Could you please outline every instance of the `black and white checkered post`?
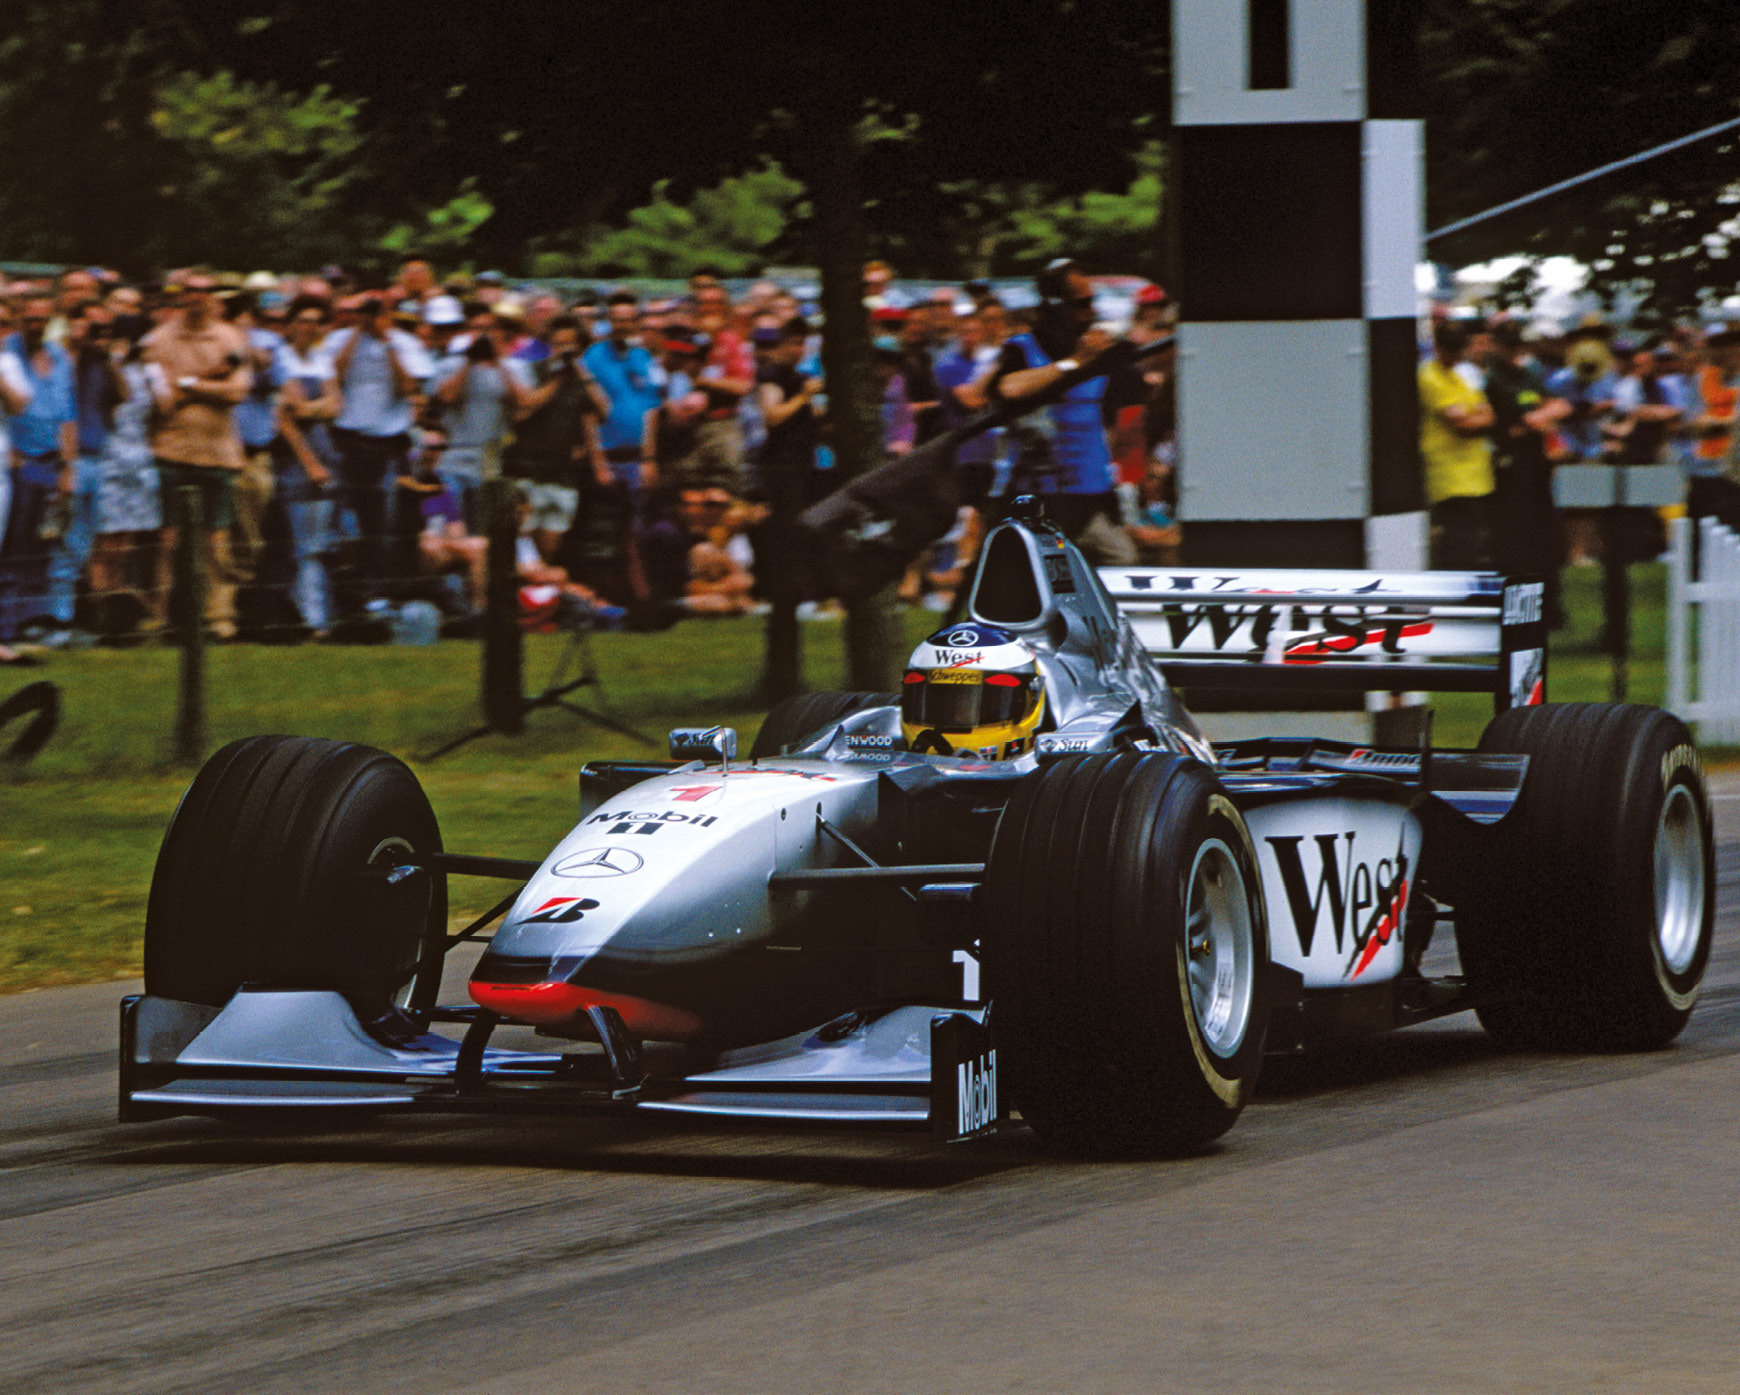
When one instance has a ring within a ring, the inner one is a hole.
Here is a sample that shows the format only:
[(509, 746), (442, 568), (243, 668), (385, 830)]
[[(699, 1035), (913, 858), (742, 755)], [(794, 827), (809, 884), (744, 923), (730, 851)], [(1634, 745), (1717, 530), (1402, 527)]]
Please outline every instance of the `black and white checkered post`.
[(1414, 568), (1424, 565), (1425, 518), (1417, 435), (1415, 270), (1423, 234), (1423, 123), (1411, 118), (1416, 87), (1410, 0), (1174, 0), (1173, 257), (1180, 309), (1180, 460), (1186, 560), (1194, 564)]

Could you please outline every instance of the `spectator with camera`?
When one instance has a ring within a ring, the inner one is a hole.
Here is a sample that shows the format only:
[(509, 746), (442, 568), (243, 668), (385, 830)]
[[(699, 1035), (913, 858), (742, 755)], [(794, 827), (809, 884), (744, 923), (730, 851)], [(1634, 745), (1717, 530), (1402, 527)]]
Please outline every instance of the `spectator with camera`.
[(27, 296), (21, 304), (21, 329), (6, 344), (22, 365), (28, 385), (28, 400), (11, 421), (12, 502), (0, 555), (6, 559), (0, 579), (1, 638), (17, 636), (27, 625), (51, 641), (65, 633), (71, 621), (71, 586), (66, 587), (67, 615), (54, 615), (54, 579), (77, 576), (76, 569), (68, 573), (62, 558), (66, 528), (80, 502), (74, 365), (72, 355), (47, 336), (55, 305), (47, 294)]
[(331, 540), (336, 479), (341, 460), (330, 428), (344, 401), (331, 363), (320, 347), (328, 326), (327, 304), (316, 296), (300, 295), (289, 304), (281, 362), (284, 382), (277, 406), (277, 436), (272, 455), (276, 493), (283, 507), (290, 534), (291, 599), (301, 622), (316, 640), (327, 637), (332, 623), (331, 581), (325, 561)]
[(1420, 407), (1419, 445), (1423, 461), (1430, 521), (1429, 549), (1434, 569), (1479, 570), (1491, 564), (1491, 501), (1495, 486), (1491, 435), (1496, 416), (1484, 392), (1461, 371), (1463, 363), (1472, 363), (1482, 376), (1493, 351), (1490, 336), (1450, 320), (1434, 327), (1434, 354), (1417, 369)]
[(73, 636), (78, 583), (91, 560), (97, 532), (98, 497), (103, 473), (103, 462), (116, 407), (126, 398), (126, 391), (110, 348), (111, 315), (99, 302), (87, 300), (76, 303), (69, 311), (65, 327), (65, 347), (73, 362), (73, 387), (77, 426), (77, 456), (73, 469), (73, 488), (62, 504), (63, 536), (49, 559), (50, 602), (48, 611), (62, 635)]
[[(1095, 565), (1133, 565), (1137, 550), (1121, 525), (1116, 472), (1105, 430), (1103, 411), (1110, 382), (1107, 374), (1081, 380), (1048, 409), (1050, 433), (1015, 428), (1025, 441), (1025, 463), (1055, 477), (1056, 485), (1047, 502), (1057, 523)], [(1064, 376), (1101, 358), (1116, 341), (1110, 331), (1096, 322), (1093, 285), (1074, 259), (1060, 258), (1049, 263), (1035, 279), (1042, 305), (1033, 331), (1015, 334), (1005, 344), (989, 389), (994, 400), (1015, 401), (1052, 390)]]
[[(0, 343), (0, 435), (0, 448), (4, 448), (9, 461), (0, 472), (0, 641), (16, 638), (19, 623), (23, 617), (27, 546), (38, 534), (45, 499), (30, 499), (39, 492), (33, 484), (21, 484), (19, 464), (12, 456), (9, 424), (31, 401), (33, 389), (12, 337)], [(24, 662), (17, 653), (0, 643), (0, 662)], [(6, 309), (0, 304), (0, 323), (6, 318)]]
[(695, 453), (700, 474), (719, 481), (737, 495), (745, 493), (749, 485), (745, 465), (745, 438), (739, 412), (745, 400), (756, 388), (757, 370), (755, 355), (742, 334), (733, 326), (730, 299), (724, 287), (716, 283), (695, 289), (695, 323), (706, 348), (694, 384), (708, 399), (697, 427)]
[(146, 323), (142, 315), (119, 315), (113, 321), (111, 362), (120, 381), (119, 394), (108, 419), (100, 465), (94, 544), (90, 562), (89, 581), (99, 632), (112, 635), (127, 634), (142, 623), (147, 633), (163, 629), (163, 619), (153, 616), (145, 593), (152, 582), (167, 596), (167, 556), (160, 556), (157, 538), (163, 518), (156, 466), (150, 449), (149, 425), (155, 404), (141, 345)]
[(434, 364), (416, 336), (392, 325), (390, 307), (382, 294), (369, 294), (356, 305), (356, 326), (335, 330), (322, 346), (342, 395), (342, 406), (330, 429), (338, 455), (341, 499), (356, 519), (360, 540), (361, 599), (376, 595), (388, 576), (388, 484), (404, 468), (411, 446), (410, 435), (425, 383), (434, 374)]
[(527, 409), (533, 384), (530, 365), (509, 355), (524, 320), (517, 303), (502, 299), (489, 309), (480, 307), (469, 318), (469, 336), (453, 341), (448, 355), (435, 365), (433, 401), (440, 414), (448, 445), (439, 470), (443, 481), (459, 502), (462, 516), (470, 532), (482, 532), (479, 497), (482, 480), (501, 474), (502, 456), (510, 426), (516, 416)]
[(234, 480), (236, 516), (232, 552), (236, 583), (245, 587), (256, 578), (265, 544), (265, 519), (274, 491), (273, 449), (279, 435), (278, 402), (286, 377), (280, 356), (285, 342), (280, 334), (260, 323), (257, 293), (243, 289), (224, 298), (224, 317), (245, 336), (254, 380), (248, 394), (237, 406), (233, 418), (243, 449), (243, 467)]
[(618, 482), (636, 494), (657, 484), (657, 468), (648, 424), (650, 415), (663, 399), (660, 370), (647, 349), (639, 341), (641, 318), (638, 298), (627, 291), (611, 294), (607, 302), (608, 336), (592, 344), (583, 354), (584, 365), (605, 391), (611, 407), (600, 428), (600, 444)]
[(504, 473), (520, 482), (519, 489), (531, 508), (528, 526), (544, 560), (553, 562), (564, 536), (573, 523), (578, 500), (580, 471), (589, 471), (601, 483), (611, 483), (610, 470), (598, 443), (597, 424), (609, 412), (609, 399), (581, 361), (582, 328), (572, 315), (558, 315), (545, 328), (548, 355), (532, 363), (532, 388), (523, 401), (521, 416), (503, 462)]

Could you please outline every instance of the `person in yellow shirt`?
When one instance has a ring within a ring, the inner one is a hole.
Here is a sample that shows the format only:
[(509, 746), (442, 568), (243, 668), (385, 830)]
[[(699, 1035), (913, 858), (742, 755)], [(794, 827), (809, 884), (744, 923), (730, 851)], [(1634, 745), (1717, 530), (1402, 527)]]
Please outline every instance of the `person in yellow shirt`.
[[(1433, 357), (1422, 364), (1418, 375), (1421, 419), (1420, 447), (1425, 467), (1429, 508), (1431, 565), (1436, 569), (1477, 570), (1490, 566), (1490, 510), (1495, 481), (1490, 438), (1494, 415), (1481, 387), (1475, 385), (1485, 357), (1490, 357), (1490, 341), (1483, 331), (1473, 335), (1461, 325), (1446, 321), (1435, 327)], [(1475, 374), (1465, 376), (1464, 363), (1472, 365)]]

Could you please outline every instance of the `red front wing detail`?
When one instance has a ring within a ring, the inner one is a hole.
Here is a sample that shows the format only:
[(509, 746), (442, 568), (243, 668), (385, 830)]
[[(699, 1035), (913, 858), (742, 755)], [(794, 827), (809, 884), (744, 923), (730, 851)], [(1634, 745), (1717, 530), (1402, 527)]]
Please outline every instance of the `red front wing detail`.
[(606, 1006), (616, 1009), (630, 1033), (648, 1040), (683, 1040), (697, 1035), (704, 1025), (700, 1018), (687, 1010), (623, 994), (610, 993), (563, 981), (550, 981), (531, 985), (513, 985), (472, 982), (468, 991), (475, 1002), (507, 1019), (529, 1025), (550, 1027), (571, 1025), (584, 1016), (587, 1007)]

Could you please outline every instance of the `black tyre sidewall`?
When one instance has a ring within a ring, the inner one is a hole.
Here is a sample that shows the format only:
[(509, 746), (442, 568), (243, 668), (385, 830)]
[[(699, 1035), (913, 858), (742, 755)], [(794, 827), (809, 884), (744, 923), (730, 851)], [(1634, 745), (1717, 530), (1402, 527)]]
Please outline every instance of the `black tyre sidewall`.
[(160, 847), (149, 892), (143, 952), (145, 986), (147, 993), (220, 1007), (246, 979), (253, 962), (252, 937), (245, 927), (238, 929), (219, 900), (221, 870), (246, 852), (240, 848), (239, 808), (269, 757), (292, 737), (263, 736), (230, 743), (208, 759), (177, 805)]
[[(399, 843), (408, 846), (410, 862), (442, 850), (435, 817), (414, 776), (398, 759), (363, 746), (334, 756), (312, 775), (302, 806), (287, 826), (286, 847), (306, 849), (303, 857), (285, 868), (285, 904), (294, 918), (280, 922), (280, 932), (273, 940), (268, 975), (273, 982), (336, 987), (354, 995), (385, 999), (410, 980), (422, 936), (402, 927), (385, 936), (361, 920), (347, 879), (371, 863), (396, 865)], [(435, 876), (430, 917), (445, 925), (444, 880)]]
[[(1026, 781), (1003, 814), (988, 867), (984, 945), (995, 1022), (1015, 1100), (1042, 1137), (1073, 1152), (1187, 1152), (1226, 1132), (1249, 1097), (1259, 1068), (1268, 1007), (1267, 930), (1254, 844), (1239, 813), (1207, 766), (1171, 754), (1119, 754), (1057, 762)], [(1230, 849), (1244, 882), (1252, 930), (1252, 997), (1244, 1038), (1225, 1056), (1211, 1050), (1196, 1019), (1187, 972), (1186, 916), (1190, 877), (1198, 850), (1212, 838)]]
[[(151, 887), (145, 939), (146, 988), (149, 993), (220, 1006), (244, 983), (263, 987), (329, 989), (383, 1004), (412, 978), (425, 937), (445, 932), (445, 878), (431, 875), (429, 905), (421, 924), (384, 925), (366, 916), (355, 884), (378, 849), (380, 863), (421, 862), (442, 849), (436, 819), (413, 773), (396, 758), (368, 747), (305, 738), (267, 737), (232, 743), (211, 758), (185, 794), (165, 835)], [(392, 856), (399, 843), (410, 851), (407, 857)]]
[[(1496, 717), (1481, 740), (1481, 750), (1527, 754), (1531, 763), (1517, 807), (1489, 831), (1481, 873), (1465, 878), (1456, 914), (1464, 967), (1483, 1000), (1479, 1015), (1488, 1029), (1511, 1045), (1547, 1049), (1645, 1049), (1663, 1045), (1684, 1027), (1708, 965), (1714, 921), (1715, 870), (1709, 805), (1697, 751), (1683, 722), (1655, 708), (1591, 702), (1516, 709)], [(1654, 847), (1665, 802), (1678, 787), (1689, 791), (1701, 821), (1704, 892), (1700, 938), (1685, 971), (1671, 973), (1660, 950), (1655, 899)]]
[(899, 693), (851, 692), (825, 692), (800, 694), (783, 699), (772, 708), (757, 734), (749, 753), (751, 759), (773, 758), (819, 731), (857, 712), (884, 706), (897, 706), (901, 699)]
[[(1713, 838), (1707, 794), (1697, 750), (1681, 726), (1679, 734), (1671, 730), (1658, 731), (1649, 747), (1640, 750), (1626, 786), (1633, 796), (1620, 821), (1632, 839), (1624, 882), (1633, 898), (1625, 917), (1652, 928), (1647, 935), (1623, 938), (1612, 946), (1618, 972), (1637, 981), (1652, 980), (1660, 994), (1662, 1013), (1689, 1013), (1697, 1000), (1708, 964), (1713, 942), (1715, 877)], [(1687, 789), (1699, 814), (1704, 865), (1702, 929), (1693, 955), (1684, 972), (1674, 973), (1665, 960), (1656, 926), (1657, 914), (1654, 898), (1654, 843), (1659, 821), (1673, 790)]]
[[(1266, 1014), (1268, 946), (1265, 910), (1254, 843), (1243, 818), (1205, 766), (1181, 761), (1171, 771), (1166, 786), (1153, 797), (1132, 800), (1138, 824), (1127, 833), (1121, 825), (1114, 836), (1148, 852), (1125, 869), (1113, 923), (1135, 929), (1145, 915), (1152, 932), (1149, 951), (1141, 954), (1133, 942), (1123, 963), (1147, 970), (1142, 1002), (1130, 1006), (1149, 1009), (1125, 1047), (1151, 1070), (1167, 1075), (1172, 1088), (1195, 1098), (1197, 1108), (1238, 1110), (1246, 1103), (1259, 1071)], [(1219, 840), (1232, 852), (1244, 882), (1253, 935), (1252, 1000), (1246, 1034), (1230, 1056), (1215, 1052), (1205, 1040), (1191, 999), (1187, 969), (1187, 904), (1197, 852), (1210, 840)]]

